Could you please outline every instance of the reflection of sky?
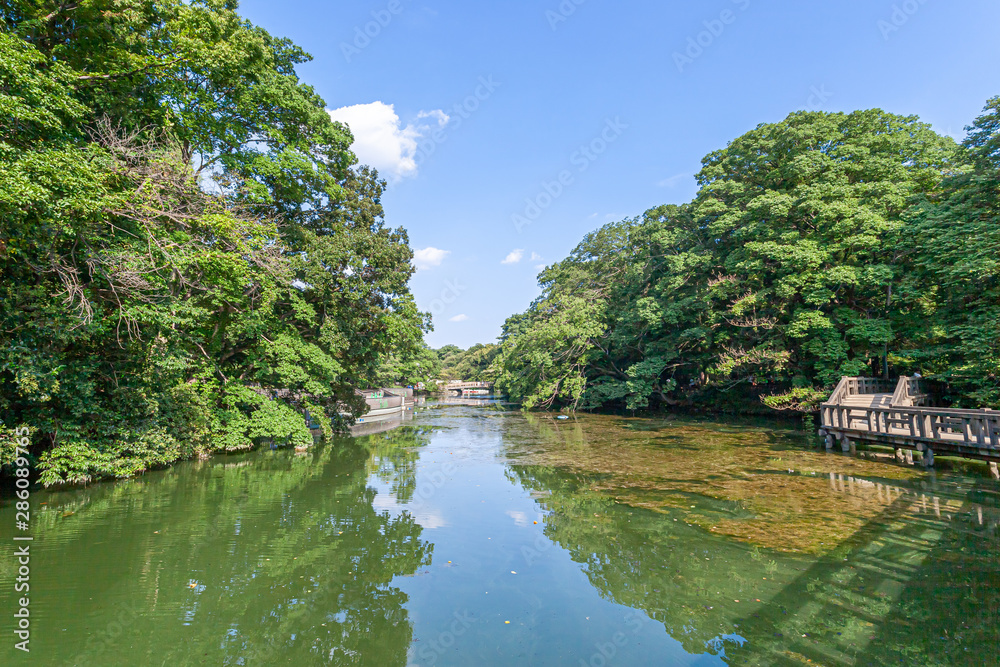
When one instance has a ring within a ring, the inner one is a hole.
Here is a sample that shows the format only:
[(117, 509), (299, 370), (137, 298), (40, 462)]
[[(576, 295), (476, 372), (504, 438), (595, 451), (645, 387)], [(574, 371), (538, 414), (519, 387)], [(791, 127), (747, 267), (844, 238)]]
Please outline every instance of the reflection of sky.
[[(595, 664), (648, 665), (724, 665), (722, 655), (713, 655), (721, 647), (707, 646), (701, 655), (689, 655), (679, 641), (669, 636), (663, 624), (634, 609), (610, 600), (592, 585), (585, 567), (545, 534), (550, 513), (510, 474), (503, 453), (504, 437), (511, 425), (504, 417), (471, 407), (449, 406), (416, 414), (417, 421), (441, 426), (421, 450), (416, 469), (418, 490), (412, 504), (398, 504), (386, 484), (371, 479), (370, 486), (378, 492), (373, 503), (376, 511), (409, 512), (421, 526), (435, 530), (423, 536), (433, 542), (433, 562), (412, 576), (398, 577), (391, 582), (407, 594), (407, 611), (414, 624), (414, 640), (409, 653), (409, 665), (529, 664)], [(454, 635), (455, 614), (474, 619), (469, 627)]]
[(372, 503), (373, 508), (377, 513), (388, 512), (393, 519), (397, 518), (407, 511), (422, 528), (430, 530), (441, 528), (448, 524), (438, 509), (433, 507), (424, 502), (419, 502), (403, 504), (398, 503), (395, 495), (391, 493), (389, 485), (372, 478), (368, 484), (378, 492)]
[(528, 516), (523, 512), (510, 510), (506, 512), (507, 516), (510, 516), (518, 526), (527, 526), (529, 522)]

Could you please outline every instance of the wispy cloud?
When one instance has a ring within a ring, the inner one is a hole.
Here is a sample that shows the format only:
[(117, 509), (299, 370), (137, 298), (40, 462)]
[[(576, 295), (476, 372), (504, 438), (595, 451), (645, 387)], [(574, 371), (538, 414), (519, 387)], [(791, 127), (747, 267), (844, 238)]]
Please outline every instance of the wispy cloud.
[(438, 249), (432, 246), (427, 248), (414, 250), (413, 264), (419, 270), (424, 270), (439, 266), (450, 253), (450, 251)]
[(690, 177), (690, 174), (686, 173), (681, 173), (662, 180), (657, 183), (657, 186), (663, 188), (673, 188), (683, 180)]
[(515, 249), (507, 255), (505, 259), (501, 263), (505, 265), (516, 264), (520, 262), (524, 256), (524, 249)]
[(532, 252), (530, 257), (530, 261), (541, 261), (543, 258), (535, 252)]
[[(355, 139), (351, 148), (362, 164), (367, 164), (379, 170), (380, 174), (395, 180), (417, 175), (418, 167), (415, 157), (420, 139), (431, 132), (432, 126), (425, 124), (408, 124), (404, 127), (401, 120), (394, 110), (394, 105), (377, 102), (349, 106), (327, 111), (332, 119), (348, 125)], [(440, 109), (419, 112), (417, 119), (434, 118), (439, 127), (445, 127), (451, 118)]]
[(529, 522), (528, 516), (524, 513), (519, 511), (510, 510), (505, 513), (513, 519), (516, 525), (521, 526), (527, 526)]
[(449, 319), (450, 322), (463, 322), (468, 320), (470, 318), (465, 314), (459, 314)]
[(429, 118), (433, 118), (437, 120), (439, 127), (443, 127), (447, 125), (451, 117), (442, 110), (438, 109), (436, 110), (419, 112), (417, 116), (418, 119)]

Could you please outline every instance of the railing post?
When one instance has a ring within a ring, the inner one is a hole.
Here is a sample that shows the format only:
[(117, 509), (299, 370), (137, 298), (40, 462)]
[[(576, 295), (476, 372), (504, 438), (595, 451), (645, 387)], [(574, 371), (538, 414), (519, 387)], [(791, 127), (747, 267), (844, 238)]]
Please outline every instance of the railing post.
[(977, 445), (982, 449), (986, 444), (986, 434), (988, 431), (988, 418), (985, 417), (981, 419), (978, 418), (974, 420), (976, 429), (976, 437)]

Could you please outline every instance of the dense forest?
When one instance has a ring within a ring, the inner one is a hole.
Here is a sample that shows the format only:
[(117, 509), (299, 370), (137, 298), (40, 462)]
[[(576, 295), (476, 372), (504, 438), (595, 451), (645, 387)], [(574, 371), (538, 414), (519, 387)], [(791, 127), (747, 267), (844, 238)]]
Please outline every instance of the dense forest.
[(435, 377), (441, 380), (485, 381), (492, 379), (491, 372), (492, 363), (500, 350), (496, 344), (477, 344), (464, 351), (455, 345), (447, 345), (435, 351), (439, 359), (440, 369)]
[(604, 227), (587, 236), (570, 257), (541, 272), (542, 294), (526, 312), (507, 319), (499, 344), (432, 350), (422, 341), (431, 317), (419, 311), (409, 290), (412, 254), (405, 231), (386, 226), (380, 201), (386, 184), (353, 156), (350, 128), (331, 120), (325, 102), (295, 74), (310, 55), (240, 18), (235, 0), (102, 0), (87, 2), (0, 2), (0, 444), (0, 464), (10, 471), (16, 429), (30, 429), (32, 462), (45, 484), (136, 474), (183, 458), (248, 449), (264, 441), (312, 442), (301, 414), (310, 410), (329, 431), (343, 409), (363, 410), (354, 389), (452, 379), (496, 380), (500, 390), (527, 408), (768, 407), (810, 410), (842, 375), (921, 373), (955, 406), (1000, 406), (1000, 98), (991, 100), (960, 145), (916, 119), (873, 110), (850, 113), (798, 112), (779, 123), (762, 125), (704, 159), (696, 199)]
[(960, 407), (1000, 407), (1000, 98), (994, 98), (959, 145), (918, 120), (871, 109), (852, 113), (797, 112), (778, 123), (761, 125), (704, 158), (697, 180), (700, 190), (691, 203), (659, 207), (588, 234), (568, 258), (545, 269), (539, 278), (543, 293), (527, 311), (507, 319), (492, 370), (500, 389), (527, 408), (595, 409), (676, 406), (717, 409), (813, 409), (842, 376), (920, 374), (934, 385), (938, 399)]
[(491, 366), (500, 348), (494, 344), (477, 344), (464, 351), (456, 345), (446, 345), (438, 349), (433, 349), (426, 345), (408, 348), (405, 354), (390, 353), (376, 371), (370, 383), (370, 387), (415, 386), (419, 383), (431, 384), (435, 381), (464, 380), (482, 380), (491, 379)]
[(405, 231), (385, 226), (380, 199), (385, 185), (374, 171), (356, 164), (349, 128), (331, 120), (323, 100), (297, 77), (295, 67), (310, 60), (306, 52), (239, 17), (235, 0), (127, 0), (84, 2), (0, 2), (0, 403), (0, 464), (12, 462), (14, 428), (30, 429), (32, 461), (45, 484), (133, 474), (191, 456), (248, 449), (264, 440), (312, 443), (301, 412), (337, 418), (340, 405), (362, 410), (354, 391), (403, 369), (421, 352), (430, 317), (418, 311), (409, 290), (412, 254)]

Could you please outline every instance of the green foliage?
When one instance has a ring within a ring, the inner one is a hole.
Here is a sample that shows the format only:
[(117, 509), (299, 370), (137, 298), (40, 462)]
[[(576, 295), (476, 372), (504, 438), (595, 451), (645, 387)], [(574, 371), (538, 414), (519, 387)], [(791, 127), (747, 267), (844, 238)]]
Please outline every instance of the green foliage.
[(810, 387), (797, 387), (781, 395), (767, 396), (762, 398), (763, 403), (770, 408), (777, 410), (791, 410), (803, 412), (813, 412), (818, 410), (819, 406), (829, 398), (831, 392), (824, 388), (818, 389)]
[(45, 452), (41, 458), (41, 471), (40, 482), (46, 485), (65, 483), (83, 483), (106, 477), (131, 477), (152, 468), (168, 465), (182, 457), (181, 444), (171, 435), (160, 429), (149, 432), (129, 436), (110, 443), (104, 442), (97, 445), (82, 440), (71, 440)]
[(780, 123), (762, 125), (707, 156), (697, 177), (701, 189), (690, 204), (654, 208), (639, 218), (611, 224), (587, 236), (567, 259), (546, 269), (539, 278), (544, 293), (526, 312), (508, 319), (494, 370), (500, 386), (526, 407), (641, 408), (656, 405), (718, 404), (726, 394), (752, 395), (775, 409), (811, 410), (841, 377), (887, 372), (887, 359), (897, 371), (916, 371), (949, 382), (956, 402), (979, 405), (1000, 403), (1000, 305), (998, 211), (1000, 100), (993, 100), (961, 148), (916, 119), (873, 110), (844, 113), (796, 112)]
[(969, 135), (961, 147), (973, 169), (944, 180), (939, 193), (923, 198), (913, 211), (906, 239), (912, 249), (907, 258), (914, 269), (904, 282), (901, 291), (901, 314), (911, 342), (899, 352), (898, 362), (906, 368), (921, 369), (926, 377), (946, 383), (955, 402), (963, 407), (1000, 406), (1000, 97), (989, 100), (984, 114), (968, 129)]
[(447, 345), (433, 352), (438, 362), (438, 372), (431, 377), (442, 380), (487, 381), (493, 380), (490, 370), (491, 365), (499, 351), (499, 346), (492, 344), (477, 344), (464, 351), (453, 345)]
[(0, 55), (0, 422), (29, 424), (45, 484), (125, 476), (205, 452), (244, 450), (265, 440), (291, 444), (312, 442), (302, 416), (306, 409), (328, 430), (329, 419), (345, 408), (360, 409), (353, 388), (369, 384), (392, 355), (415, 356), (430, 317), (416, 310), (408, 288), (412, 255), (404, 230), (385, 228), (380, 201), (385, 186), (372, 169), (355, 166), (349, 129), (330, 120), (325, 103), (295, 75), (295, 67), (310, 58), (299, 48), (243, 20), (228, 0), (125, 0), (113, 3), (6, 2)]
[(390, 354), (379, 368), (376, 376), (370, 388), (401, 386), (412, 386), (422, 383), (428, 383), (438, 376), (441, 364), (434, 350), (425, 345), (423, 345), (414, 351)]

